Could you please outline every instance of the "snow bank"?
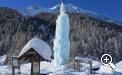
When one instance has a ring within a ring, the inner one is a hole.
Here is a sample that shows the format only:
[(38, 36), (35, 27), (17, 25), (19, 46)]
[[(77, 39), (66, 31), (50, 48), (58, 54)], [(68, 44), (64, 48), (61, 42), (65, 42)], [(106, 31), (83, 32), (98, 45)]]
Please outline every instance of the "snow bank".
[(68, 71), (60, 71), (52, 73), (48, 74), (50, 75), (90, 75), (88, 73), (84, 72), (80, 72)]
[(41, 62), (40, 65), (40, 73), (44, 74), (53, 75), (89, 75), (89, 71), (87, 70), (86, 70), (83, 72), (77, 72), (71, 68), (67, 68), (67, 67), (63, 65), (59, 67), (60, 66), (56, 67), (58, 66), (55, 66), (54, 61), (50, 62), (44, 61), (45, 62)]
[(11, 67), (7, 65), (3, 65), (5, 66), (0, 66), (0, 75), (6, 75), (4, 74), (8, 75), (6, 74), (10, 75), (12, 72)]
[(99, 73), (102, 75), (122, 75), (122, 61), (121, 61), (116, 64), (114, 65), (116, 65), (115, 69), (113, 69), (108, 65), (101, 65), (100, 68)]
[[(89, 70), (84, 70), (86, 71), (80, 72), (74, 71), (74, 70), (70, 68), (71, 69), (66, 69), (62, 70), (61, 68), (56, 69), (56, 68), (53, 61), (51, 62), (44, 61), (42, 62), (41, 63), (40, 68), (40, 72), (41, 74), (54, 75), (90, 75), (89, 72)], [(115, 70), (111, 69), (111, 67), (110, 66), (102, 65), (100, 66), (100, 70), (96, 73), (98, 74), (92, 74), (95, 75), (122, 75), (121, 62), (120, 62), (116, 64), (119, 69), (120, 70)], [(31, 70), (31, 64), (29, 63), (25, 64), (24, 63), (21, 67), (21, 71), (22, 75), (29, 75)], [(0, 66), (0, 75), (10, 75), (12, 72), (11, 68), (9, 67), (11, 66)], [(121, 68), (118, 67), (119, 65), (120, 67)], [(115, 72), (118, 71), (120, 72)]]
[(90, 58), (84, 58), (76, 56), (75, 60), (76, 59), (78, 59), (82, 62), (80, 63), (84, 63), (85, 65), (89, 65), (88, 62), (91, 61), (92, 63), (92, 68), (99, 68), (101, 64), (101, 63), (95, 60), (93, 60)]
[(116, 72), (122, 73), (122, 61), (121, 61), (117, 63), (115, 69)]
[(26, 74), (30, 74), (31, 70), (31, 63), (26, 63), (28, 64), (23, 64), (20, 69), (22, 69), (20, 71), (22, 72), (20, 73)]
[(6, 58), (7, 55), (4, 55), (0, 57), (0, 65), (4, 65)]
[[(65, 68), (65, 66), (61, 66), (57, 68), (54, 64), (54, 61), (50, 62), (45, 61), (41, 62), (40, 63), (40, 72), (41, 74), (54, 75), (122, 75), (122, 61), (120, 61), (120, 62), (116, 64), (116, 68), (113, 70), (110, 66), (104, 65), (100, 65), (100, 70), (96, 73), (98, 74), (89, 74), (89, 70), (87, 69), (81, 72), (78, 72), (74, 70), (71, 68)], [(29, 75), (31, 70), (31, 63), (26, 63), (28, 64), (22, 64), (21, 67), (21, 71), (22, 75)], [(10, 66), (0, 66), (0, 75), (11, 75), (12, 71)], [(17, 69), (16, 72), (17, 74)]]
[(20, 57), (21, 56), (31, 48), (34, 48), (32, 49), (36, 50), (36, 53), (37, 51), (40, 55), (41, 56), (45, 59), (47, 60), (51, 60), (51, 55), (52, 55), (50, 46), (45, 42), (44, 41), (37, 38), (34, 38), (28, 42), (24, 47), (20, 53), (18, 57)]
[(114, 70), (108, 65), (101, 65), (100, 68), (99, 73), (101, 74), (105, 74), (106, 75), (106, 74), (110, 75), (114, 73)]

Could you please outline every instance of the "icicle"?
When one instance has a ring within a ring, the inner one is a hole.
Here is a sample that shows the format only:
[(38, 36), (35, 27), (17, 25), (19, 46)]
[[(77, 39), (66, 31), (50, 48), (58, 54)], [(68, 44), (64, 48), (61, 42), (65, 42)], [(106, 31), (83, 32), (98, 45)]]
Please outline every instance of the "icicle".
[(62, 1), (60, 8), (60, 14), (65, 14), (65, 6), (63, 2)]
[(63, 2), (61, 4), (60, 10), (60, 14), (57, 19), (56, 22), (56, 29), (54, 43), (54, 48), (53, 46), (54, 54), (54, 61), (56, 66), (60, 66), (65, 64), (68, 63), (69, 59), (70, 55), (69, 57), (70, 53), (70, 48), (69, 33), (69, 25), (70, 27), (69, 22), (69, 18), (65, 11), (65, 6)]

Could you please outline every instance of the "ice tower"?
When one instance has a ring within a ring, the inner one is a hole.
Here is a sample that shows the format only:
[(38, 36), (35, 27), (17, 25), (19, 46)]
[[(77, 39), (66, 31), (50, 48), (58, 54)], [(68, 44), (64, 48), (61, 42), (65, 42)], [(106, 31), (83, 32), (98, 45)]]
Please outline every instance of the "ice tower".
[(60, 13), (56, 21), (56, 29), (55, 33), (54, 46), (53, 48), (54, 52), (54, 61), (56, 66), (66, 65), (64, 64), (68, 63), (70, 55), (70, 48), (69, 33), (69, 26), (70, 26), (69, 22), (69, 18), (65, 11), (65, 6), (63, 2), (62, 1), (60, 8)]

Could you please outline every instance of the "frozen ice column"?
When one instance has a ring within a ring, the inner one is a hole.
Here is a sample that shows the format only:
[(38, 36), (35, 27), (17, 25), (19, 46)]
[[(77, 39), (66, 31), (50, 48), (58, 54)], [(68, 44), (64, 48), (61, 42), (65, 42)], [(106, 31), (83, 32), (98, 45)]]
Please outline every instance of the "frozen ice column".
[(64, 64), (68, 63), (69, 59), (70, 55), (69, 57), (70, 53), (70, 48), (69, 33), (69, 25), (70, 27), (69, 22), (69, 18), (65, 11), (65, 6), (63, 2), (62, 1), (60, 8), (60, 14), (57, 19), (56, 22), (56, 29), (55, 33), (54, 46), (53, 48), (54, 52), (54, 61), (56, 66), (64, 65)]

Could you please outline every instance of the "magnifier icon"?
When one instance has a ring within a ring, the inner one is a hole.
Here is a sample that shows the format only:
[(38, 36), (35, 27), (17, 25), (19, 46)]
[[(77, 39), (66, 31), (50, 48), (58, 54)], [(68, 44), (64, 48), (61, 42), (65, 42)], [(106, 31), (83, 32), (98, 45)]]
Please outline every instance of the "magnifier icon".
[(116, 65), (112, 63), (112, 59), (111, 55), (107, 54), (103, 54), (105, 55), (102, 55), (101, 60), (102, 64), (107, 65), (109, 65), (113, 70), (116, 66)]

